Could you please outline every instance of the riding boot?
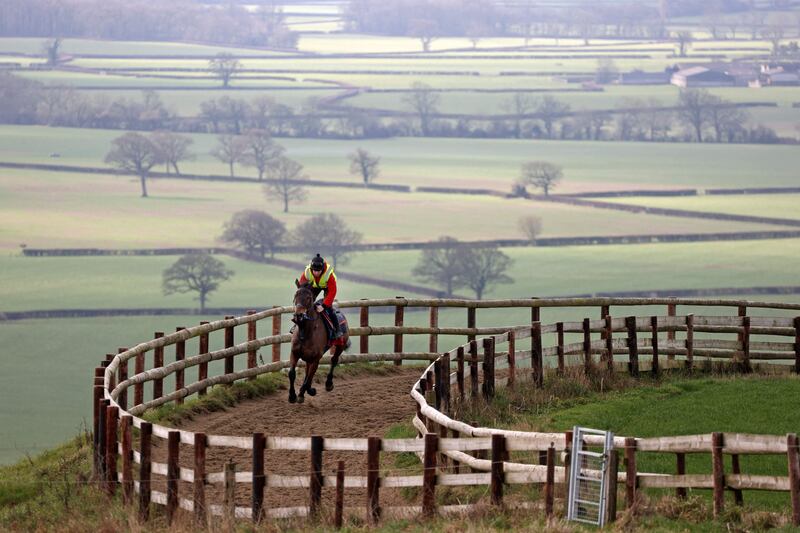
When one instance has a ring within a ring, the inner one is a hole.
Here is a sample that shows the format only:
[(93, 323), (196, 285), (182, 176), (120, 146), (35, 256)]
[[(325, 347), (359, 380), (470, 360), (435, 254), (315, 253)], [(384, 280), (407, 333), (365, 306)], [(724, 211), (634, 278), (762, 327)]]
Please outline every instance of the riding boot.
[(332, 307), (329, 307), (324, 310), (328, 313), (327, 314), (330, 319), (333, 330), (331, 334), (331, 340), (335, 340), (341, 336), (340, 330), (340, 326), (338, 318), (335, 311)]

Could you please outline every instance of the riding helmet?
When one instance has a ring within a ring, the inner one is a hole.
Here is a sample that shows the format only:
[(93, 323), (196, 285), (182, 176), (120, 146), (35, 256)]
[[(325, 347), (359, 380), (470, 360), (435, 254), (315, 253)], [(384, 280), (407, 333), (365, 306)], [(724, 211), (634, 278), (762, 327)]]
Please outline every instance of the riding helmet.
[(312, 259), (310, 264), (312, 269), (316, 269), (321, 270), (323, 269), (325, 263), (324, 259), (319, 255), (321, 254), (316, 254), (316, 256)]

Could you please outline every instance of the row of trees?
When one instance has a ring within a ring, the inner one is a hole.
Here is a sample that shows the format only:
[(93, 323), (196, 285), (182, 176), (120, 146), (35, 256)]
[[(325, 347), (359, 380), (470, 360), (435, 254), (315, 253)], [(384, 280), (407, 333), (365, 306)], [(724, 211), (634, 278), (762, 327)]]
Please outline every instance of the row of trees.
[(0, 4), (0, 36), (41, 37), (77, 37), (122, 40), (157, 41), (196, 41), (240, 45), (285, 48), (295, 48), (298, 36), (289, 30), (280, 9), (273, 4), (260, 5), (253, 13), (235, 1), (214, 5), (186, 0), (173, 0), (161, 3), (139, 0), (3, 0)]
[(699, 89), (684, 90), (674, 106), (655, 99), (622, 99), (615, 109), (591, 111), (575, 110), (567, 103), (551, 95), (537, 97), (521, 92), (513, 94), (501, 106), (501, 115), (486, 117), (441, 118), (442, 92), (417, 82), (403, 98), (407, 111), (387, 117), (370, 110), (342, 106), (322, 108), (318, 100), (307, 101), (297, 112), (267, 96), (262, 96), (249, 100), (224, 96), (202, 102), (198, 118), (178, 118), (167, 107), (156, 92), (144, 91), (140, 99), (128, 98), (110, 99), (103, 95), (90, 96), (70, 88), (42, 88), (37, 84), (6, 74), (0, 74), (0, 121), (5, 123), (42, 124), (57, 126), (147, 130), (167, 129), (177, 131), (210, 132), (238, 136), (249, 130), (265, 131), (272, 136), (355, 138), (420, 135), (424, 136), (609, 140), (683, 141), (697, 139), (697, 105), (704, 109), (702, 115), (711, 117), (706, 126), (714, 129), (714, 135), (700, 135), (706, 141), (772, 143), (781, 141), (775, 133), (764, 127), (747, 127), (748, 113), (731, 102)]

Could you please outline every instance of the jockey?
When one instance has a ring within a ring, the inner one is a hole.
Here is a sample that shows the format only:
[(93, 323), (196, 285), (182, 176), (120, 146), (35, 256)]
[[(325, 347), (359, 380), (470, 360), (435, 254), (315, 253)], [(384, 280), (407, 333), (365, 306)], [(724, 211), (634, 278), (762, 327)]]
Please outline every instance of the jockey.
[(331, 334), (331, 339), (335, 339), (341, 336), (339, 329), (339, 322), (335, 312), (332, 306), (337, 292), (336, 276), (332, 265), (327, 264), (320, 254), (316, 254), (312, 259), (299, 279), (300, 284), (309, 283), (316, 299), (320, 292), (325, 291), (325, 297), (321, 305), (316, 306), (317, 313), (325, 311), (333, 327), (333, 331)]

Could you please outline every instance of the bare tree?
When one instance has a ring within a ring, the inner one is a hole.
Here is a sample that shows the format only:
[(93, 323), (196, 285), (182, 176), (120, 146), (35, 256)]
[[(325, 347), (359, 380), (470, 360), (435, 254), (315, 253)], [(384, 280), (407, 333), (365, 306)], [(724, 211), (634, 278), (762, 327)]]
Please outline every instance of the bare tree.
[(512, 126), (515, 138), (522, 138), (525, 127), (525, 116), (530, 114), (536, 108), (536, 101), (529, 94), (517, 92), (507, 101), (502, 104), (503, 110), (512, 116)]
[(693, 37), (691, 31), (680, 31), (675, 34), (675, 39), (678, 44), (679, 48), (679, 57), (685, 57), (688, 49), (693, 41)]
[(554, 138), (554, 123), (560, 118), (569, 113), (570, 109), (569, 105), (560, 101), (551, 95), (546, 95), (539, 101), (536, 112), (542, 122), (548, 139)]
[(229, 166), (229, 171), (231, 179), (235, 177), (234, 171), (234, 167), (237, 162), (241, 162), (247, 149), (246, 141), (242, 137), (234, 135), (222, 135), (218, 137), (218, 145), (212, 149), (210, 154)]
[(619, 71), (613, 59), (606, 57), (598, 59), (595, 80), (597, 84), (606, 84), (611, 83), (617, 79), (619, 74)]
[(709, 107), (714, 104), (714, 98), (705, 89), (686, 89), (681, 91), (679, 98), (679, 108), (678, 113), (680, 117), (686, 121), (693, 130), (696, 137), (697, 142), (703, 142), (703, 132), (709, 121)]
[(465, 247), (461, 249), (460, 258), (461, 276), (465, 284), (474, 291), (477, 299), (481, 299), (485, 291), (494, 285), (502, 283), (513, 283), (514, 280), (505, 274), (513, 261), (496, 246), (477, 247)]
[(353, 253), (352, 247), (361, 243), (363, 236), (360, 232), (350, 229), (342, 218), (333, 213), (323, 213), (312, 217), (295, 228), (293, 232), (292, 239), (297, 246), (301, 246), (330, 257), (334, 267), (338, 264), (346, 264), (349, 260), (349, 255)]
[(283, 154), (284, 148), (273, 141), (268, 132), (264, 130), (248, 130), (242, 138), (245, 149), (241, 158), (242, 164), (251, 167), (255, 167), (258, 172), (258, 179), (262, 180), (269, 163)]
[(151, 136), (151, 140), (159, 153), (159, 157), (166, 166), (167, 174), (172, 168), (177, 176), (181, 174), (178, 165), (180, 161), (194, 160), (195, 156), (188, 150), (194, 141), (189, 137), (171, 132), (167, 131), (155, 131)]
[(158, 149), (149, 138), (141, 134), (133, 132), (128, 132), (112, 141), (112, 147), (105, 157), (105, 162), (125, 171), (134, 172), (140, 179), (142, 197), (148, 197), (146, 181), (150, 171), (156, 164), (161, 162), (160, 153)]
[(464, 286), (462, 262), (460, 251), (463, 244), (453, 237), (443, 236), (438, 239), (436, 248), (428, 248), (423, 250), (417, 265), (413, 268), (412, 273), (415, 277), (428, 281), (437, 285), (446, 296), (452, 296), (454, 290), (459, 287)]
[(784, 37), (785, 33), (784, 27), (780, 24), (772, 25), (766, 28), (761, 31), (762, 38), (768, 40), (772, 45), (772, 56), (777, 58), (780, 54), (780, 50), (781, 42)]
[(359, 148), (355, 151), (347, 156), (350, 161), (350, 174), (356, 175), (360, 175), (363, 181), (365, 186), (369, 186), (370, 183), (376, 179), (380, 171), (379, 166), (380, 158), (372, 155), (365, 149)]
[(273, 257), (275, 250), (283, 238), (286, 232), (285, 224), (263, 211), (255, 210), (244, 210), (235, 213), (229, 221), (224, 224), (224, 231), (220, 238), (221, 241), (237, 245), (244, 249), (248, 254), (264, 257), (268, 251)]
[(403, 97), (403, 101), (412, 108), (419, 118), (421, 131), (423, 136), (428, 136), (431, 130), (432, 116), (438, 112), (438, 106), (440, 101), (440, 97), (429, 85), (419, 82), (414, 82), (411, 87), (411, 92), (407, 94)]
[(523, 164), (521, 168), (520, 183), (526, 185), (531, 185), (543, 191), (545, 196), (549, 196), (549, 191), (559, 183), (563, 177), (563, 172), (561, 167), (548, 162), (540, 161), (532, 161)]
[(542, 221), (540, 217), (533, 215), (521, 217), (518, 221), (518, 227), (526, 239), (528, 239), (531, 243), (535, 243), (538, 236), (542, 230)]
[(208, 254), (206, 253), (185, 255), (180, 258), (171, 266), (163, 272), (162, 289), (165, 295), (176, 293), (184, 293), (197, 292), (200, 303), (200, 310), (204, 311), (209, 294), (217, 289), (222, 281), (230, 279), (234, 272), (226, 268), (223, 262)]
[(223, 87), (228, 88), (231, 79), (238, 70), (240, 70), (241, 65), (238, 59), (234, 58), (230, 53), (223, 53), (218, 53), (216, 57), (209, 60), (209, 70), (222, 81)]
[(748, 119), (747, 112), (727, 101), (719, 97), (713, 95), (709, 98), (708, 113), (708, 121), (715, 133), (715, 138), (716, 142), (733, 141), (737, 133), (742, 131)]
[(306, 183), (309, 177), (302, 172), (303, 166), (285, 156), (281, 155), (268, 168), (267, 173), (270, 181), (265, 182), (263, 187), (265, 195), (269, 201), (282, 201), (284, 207), (283, 211), (288, 212), (290, 202), (302, 203), (307, 198)]
[(490, 32), (486, 25), (478, 21), (473, 21), (466, 26), (465, 34), (473, 46), (473, 49), (477, 49), (479, 42), (483, 37), (487, 36)]
[(427, 19), (414, 19), (409, 22), (410, 29), (409, 34), (420, 39), (424, 52), (429, 52), (431, 44), (436, 38), (440, 32), (438, 24), (435, 20)]

